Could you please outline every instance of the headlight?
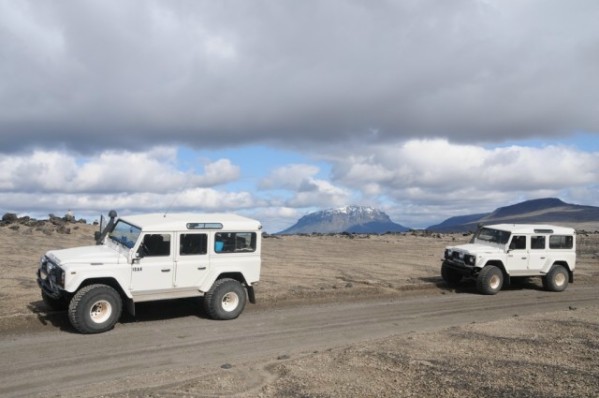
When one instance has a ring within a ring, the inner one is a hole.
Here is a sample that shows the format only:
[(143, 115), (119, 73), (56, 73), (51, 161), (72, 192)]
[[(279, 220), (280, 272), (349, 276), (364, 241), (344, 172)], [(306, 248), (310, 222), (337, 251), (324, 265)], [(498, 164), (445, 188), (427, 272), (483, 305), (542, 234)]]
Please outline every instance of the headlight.
[(464, 259), (465, 264), (474, 266), (476, 261), (476, 257), (472, 255), (466, 255), (465, 254)]

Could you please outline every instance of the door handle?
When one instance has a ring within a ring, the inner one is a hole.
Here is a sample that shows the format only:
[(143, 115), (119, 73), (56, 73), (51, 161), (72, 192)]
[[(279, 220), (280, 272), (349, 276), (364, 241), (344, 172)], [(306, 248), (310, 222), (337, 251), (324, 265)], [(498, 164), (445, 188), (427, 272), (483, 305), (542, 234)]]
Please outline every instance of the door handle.
[(162, 269), (161, 272), (166, 273), (172, 271), (169, 269)]
[(527, 257), (523, 257), (520, 259), (525, 260), (527, 259)]
[(205, 265), (204, 267), (199, 267), (196, 269), (201, 270), (206, 270), (206, 269)]

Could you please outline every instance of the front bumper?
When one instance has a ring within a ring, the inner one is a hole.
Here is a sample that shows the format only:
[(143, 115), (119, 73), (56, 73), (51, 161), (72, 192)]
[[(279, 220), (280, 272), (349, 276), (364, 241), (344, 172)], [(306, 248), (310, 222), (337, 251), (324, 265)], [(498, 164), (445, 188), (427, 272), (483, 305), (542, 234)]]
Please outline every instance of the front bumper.
[(53, 298), (59, 299), (62, 295), (62, 285), (64, 282), (64, 271), (58, 266), (52, 263), (48, 259), (44, 258), (40, 261), (40, 265), (37, 271), (37, 283), (44, 293)]
[(464, 262), (458, 261), (448, 258), (449, 259), (444, 259), (443, 264), (446, 267), (465, 276), (473, 276), (477, 274), (481, 269), (471, 265), (464, 264)]

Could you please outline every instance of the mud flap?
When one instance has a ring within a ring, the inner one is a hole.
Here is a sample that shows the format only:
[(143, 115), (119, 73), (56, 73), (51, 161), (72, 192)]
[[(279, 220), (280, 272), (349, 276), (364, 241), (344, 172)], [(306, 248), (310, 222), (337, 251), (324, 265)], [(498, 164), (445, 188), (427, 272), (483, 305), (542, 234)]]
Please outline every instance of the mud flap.
[(135, 315), (135, 303), (132, 299), (126, 298), (125, 299), (125, 305), (128, 312), (134, 317)]
[(256, 301), (255, 294), (253, 286), (247, 286), (248, 298), (251, 304), (256, 304)]

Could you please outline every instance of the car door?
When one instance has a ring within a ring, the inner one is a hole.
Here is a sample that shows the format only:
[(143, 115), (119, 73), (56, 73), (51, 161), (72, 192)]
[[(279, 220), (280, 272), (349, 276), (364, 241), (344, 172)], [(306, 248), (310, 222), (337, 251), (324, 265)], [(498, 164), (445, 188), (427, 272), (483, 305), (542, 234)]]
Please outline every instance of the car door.
[(180, 233), (178, 236), (178, 249), (176, 257), (175, 288), (198, 287), (206, 277), (208, 270), (209, 260), (207, 252), (208, 244), (208, 235), (205, 233)]
[(528, 249), (527, 236), (525, 235), (513, 235), (509, 244), (508, 249), (507, 257), (508, 267), (509, 271), (525, 271), (528, 269), (529, 257)]
[(168, 233), (146, 233), (141, 238), (141, 242), (137, 251), (138, 255), (138, 260), (132, 264), (131, 292), (150, 291), (169, 289), (173, 287), (175, 268), (172, 246), (172, 234)]
[(543, 269), (547, 261), (546, 236), (542, 235), (534, 235), (536, 236), (531, 236), (531, 240), (529, 256), (529, 262), (528, 266), (530, 270), (535, 270), (539, 271)]

